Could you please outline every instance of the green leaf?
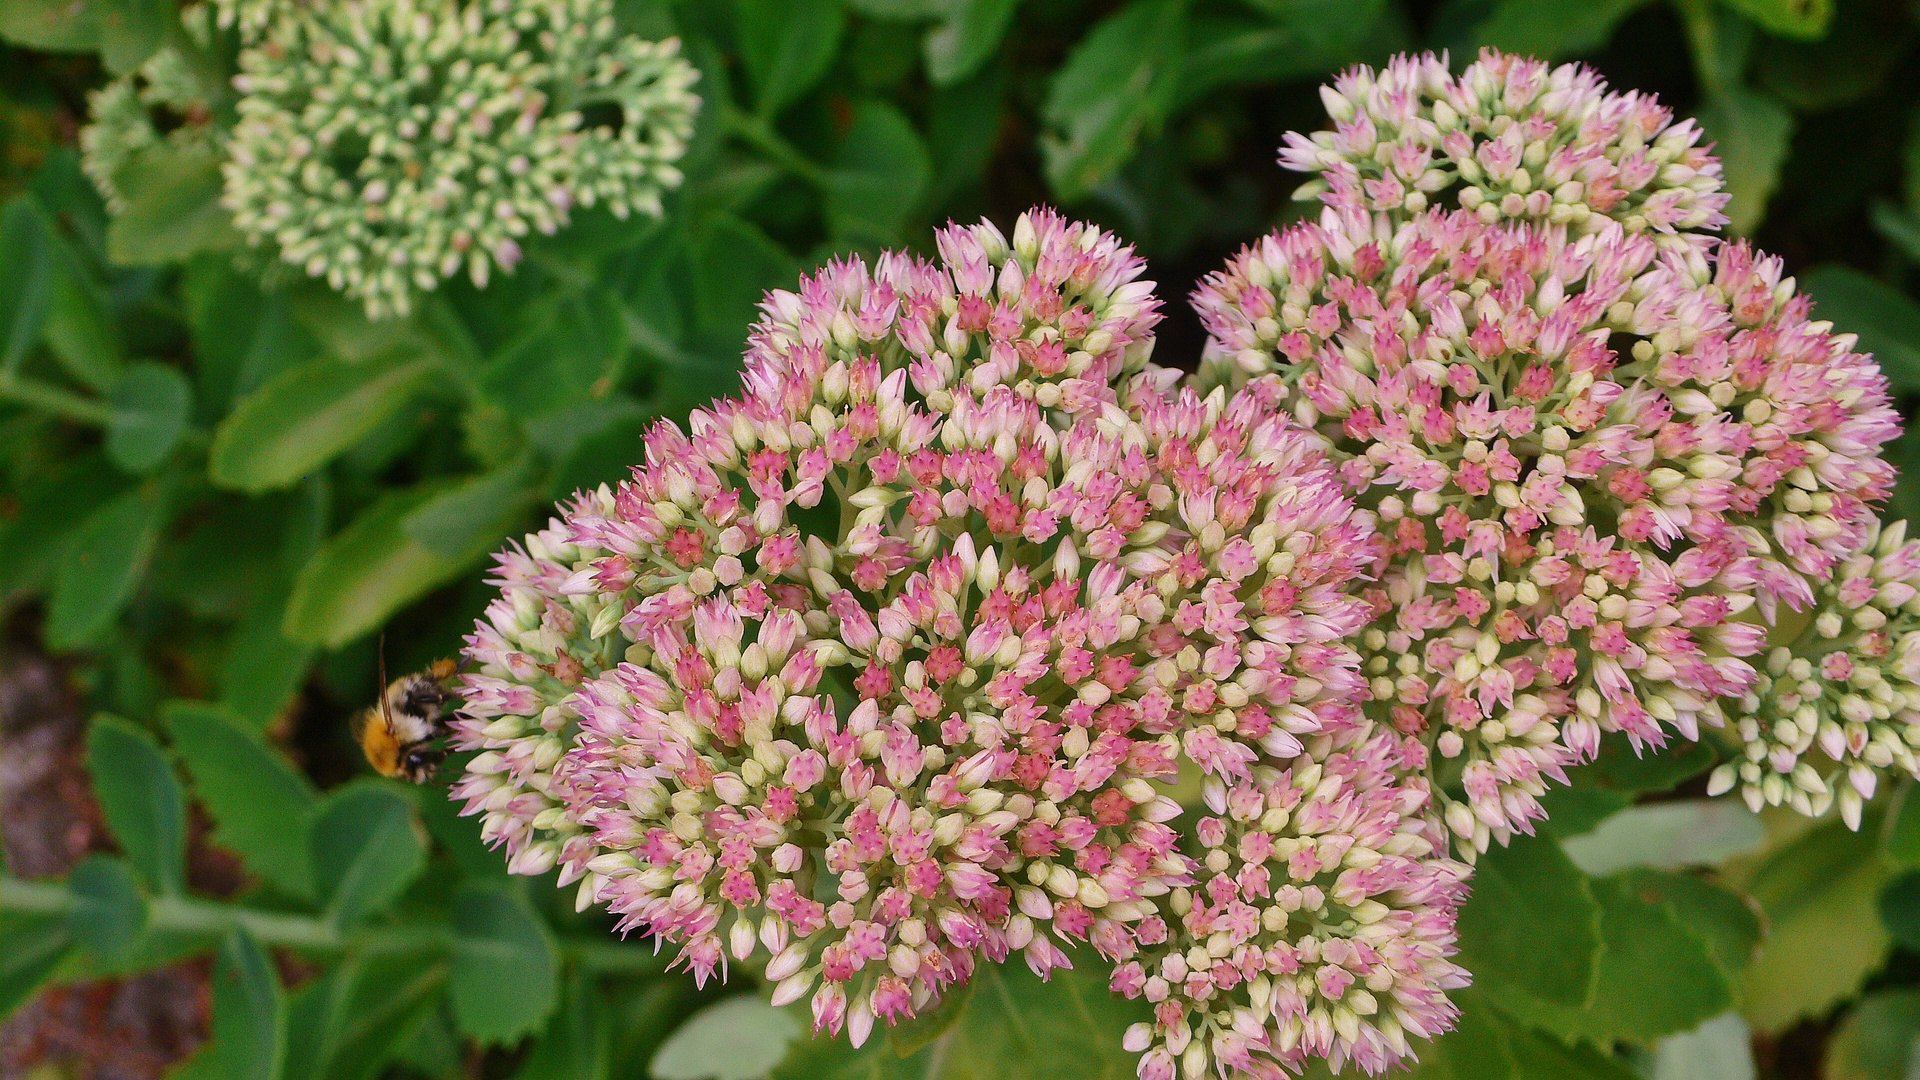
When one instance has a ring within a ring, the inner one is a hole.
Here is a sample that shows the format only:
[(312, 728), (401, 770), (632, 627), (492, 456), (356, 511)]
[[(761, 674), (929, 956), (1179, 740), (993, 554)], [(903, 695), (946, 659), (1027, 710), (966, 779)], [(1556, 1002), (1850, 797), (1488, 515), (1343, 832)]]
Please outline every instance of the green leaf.
[(1729, 6), (1753, 19), (1767, 31), (1782, 36), (1812, 40), (1821, 38), (1826, 34), (1834, 12), (1833, 0), (1722, 0)]
[(1480, 995), (1469, 992), (1458, 997), (1460, 1012), (1455, 1028), (1418, 1047), (1418, 1061), (1407, 1075), (1407, 1080), (1518, 1080), (1509, 1032), (1512, 1025), (1486, 1004)]
[(888, 1029), (887, 1037), (895, 1053), (901, 1057), (908, 1057), (940, 1038), (960, 1020), (971, 1002), (974, 983), (968, 981), (949, 987), (931, 1007)]
[(148, 906), (131, 865), (123, 858), (95, 854), (76, 867), (68, 878), (68, 887), (75, 900), (70, 919), (72, 938), (96, 965), (112, 968), (133, 954), (147, 925)]
[(4, 1019), (35, 994), (74, 949), (68, 919), (55, 916), (34, 916), (0, 911), (0, 1021)]
[(434, 362), (395, 353), (381, 359), (350, 363), (327, 356), (283, 373), (244, 399), (216, 430), (209, 461), (210, 474), (217, 484), (253, 493), (289, 486), (359, 442), (407, 404), (411, 396), (437, 371)]
[(796, 1040), (787, 1058), (772, 1072), (775, 1080), (1114, 1080), (1133, 1080), (1139, 1056), (1124, 1050), (1121, 1040), (1129, 1024), (1151, 1017), (1145, 1002), (1127, 1000), (1108, 991), (1106, 967), (1087, 949), (1070, 971), (1055, 971), (1051, 980), (1043, 983), (1020, 963), (983, 965), (975, 972), (973, 996), (960, 1020), (942, 1036), (906, 1058), (899, 1057), (886, 1039), (875, 1037), (857, 1051), (842, 1037), (819, 1036)]
[(117, 382), (126, 355), (119, 328), (108, 307), (104, 290), (91, 278), (78, 255), (64, 237), (50, 229), (46, 234), (50, 273), (40, 336), (69, 375), (96, 393), (108, 393)]
[(842, 0), (846, 7), (862, 15), (883, 20), (915, 21), (936, 18), (946, 13), (951, 6), (950, 0)]
[(1549, 60), (1591, 52), (1606, 45), (1619, 21), (1646, 4), (1648, 0), (1499, 0), (1486, 20), (1475, 29), (1474, 38), (1478, 44)]
[(1587, 1043), (1568, 1045), (1556, 1039), (1520, 1026), (1511, 1026), (1507, 1032), (1509, 1044), (1518, 1068), (1517, 1076), (1523, 1080), (1642, 1080), (1639, 1073)]
[(304, 839), (320, 801), (310, 782), (278, 752), (261, 742), (236, 715), (221, 707), (197, 702), (175, 701), (164, 706), (161, 713), (174, 748), (192, 776), (194, 795), (214, 819), (213, 839), (239, 856), (249, 872), (290, 896), (309, 900), (313, 896), (313, 865)]
[(1459, 913), (1460, 961), (1484, 985), (1497, 986), (1553, 1004), (1577, 1008), (1591, 1000), (1600, 945), (1601, 913), (1585, 877), (1550, 838), (1517, 836), (1506, 848), (1494, 847), (1478, 858), (1472, 894)]
[(1888, 812), (1884, 831), (1883, 854), (1890, 866), (1900, 869), (1920, 868), (1920, 789), (1920, 783), (1909, 781), (1901, 786)]
[(1769, 919), (1769, 937), (1744, 977), (1743, 1012), (1757, 1031), (1776, 1032), (1807, 1016), (1822, 1014), (1837, 1002), (1855, 993), (1863, 980), (1881, 965), (1890, 941), (1878, 918), (1877, 899), (1889, 873), (1879, 856), (1875, 827), (1853, 832), (1837, 821), (1818, 825), (1766, 857), (1753, 871), (1745, 886)]
[(1889, 989), (1870, 994), (1851, 1010), (1827, 1042), (1822, 1074), (1823, 1080), (1909, 1080), (1920, 1044), (1920, 989)]
[(1876, 231), (1911, 262), (1920, 263), (1920, 223), (1893, 204), (1883, 201), (1876, 201), (1872, 206), (1871, 221)]
[(280, 1080), (288, 1055), (288, 1023), (286, 1002), (270, 959), (250, 935), (237, 929), (221, 945), (213, 978), (213, 1016), (211, 1037), (187, 1063), (171, 1074), (176, 1080)]
[(756, 91), (756, 114), (771, 119), (800, 98), (825, 75), (836, 54), (846, 21), (845, 14), (836, 0), (733, 0), (733, 16), (742, 58)]
[(127, 208), (110, 221), (107, 232), (107, 251), (113, 262), (129, 265), (158, 265), (181, 261), (201, 251), (221, 251), (239, 247), (240, 239), (226, 210), (219, 205), (223, 182), (220, 170), (223, 154), (214, 146), (194, 144), (184, 146), (161, 141), (133, 157), (113, 174), (115, 186), (126, 195)]
[[(755, 226), (733, 215), (717, 215), (692, 253), (695, 320), (700, 333), (735, 356), (757, 314), (757, 306), (768, 287), (792, 288), (800, 269), (791, 256)], [(734, 380), (730, 378), (711, 389), (722, 390)]]
[(1714, 151), (1722, 160), (1726, 188), (1732, 197), (1725, 208), (1733, 233), (1748, 236), (1762, 221), (1770, 198), (1778, 184), (1780, 169), (1788, 153), (1795, 126), (1793, 115), (1771, 95), (1738, 86), (1728, 86), (1710, 93), (1696, 116), (1709, 137), (1714, 140)]
[(972, 76), (997, 52), (1010, 24), (1019, 0), (960, 0), (957, 9), (939, 26), (930, 30), (923, 43), (928, 75), (936, 87), (952, 86)]
[(404, 526), (410, 515), (448, 489), (442, 482), (387, 493), (329, 541), (301, 570), (288, 603), (283, 630), (291, 641), (335, 648), (374, 629), (406, 604), (458, 575), (484, 552), (484, 547), (472, 549), (465, 557), (451, 558), (411, 539)]
[(384, 783), (358, 781), (332, 791), (320, 805), (308, 832), (316, 895), (327, 906), (329, 917), (341, 926), (351, 926), (385, 910), (403, 892), (425, 866), (426, 848), (416, 828), (411, 801)]
[(130, 473), (139, 474), (151, 471), (166, 459), (185, 432), (191, 408), (191, 390), (185, 376), (175, 367), (154, 362), (141, 362), (126, 366), (112, 392), (112, 411), (105, 442), (106, 452), (116, 465)]
[(1749, 1029), (1738, 1013), (1728, 1012), (1708, 1020), (1692, 1030), (1664, 1038), (1656, 1048), (1651, 1080), (1755, 1080), (1756, 1072)]
[(49, 647), (74, 648), (94, 642), (113, 622), (141, 583), (164, 524), (165, 508), (163, 495), (150, 485), (127, 491), (91, 513), (70, 536), (56, 575), (44, 633)]
[[(13, 371), (38, 339), (53, 286), (53, 270), (47, 230), (43, 215), (26, 196), (12, 198), (0, 212), (0, 266), (7, 266), (7, 273), (0, 276), (0, 371)], [(0, 13), (11, 12), (17, 6), (25, 6), (26, 0), (0, 0)], [(0, 32), (5, 32), (5, 22), (0, 20)]]
[(290, 640), (283, 631), (291, 585), (280, 582), (262, 591), (232, 631), (223, 654), (219, 670), (220, 702), (257, 730), (269, 724), (284, 711), (305, 680), (317, 650), (310, 644)]
[(1878, 904), (1882, 924), (1896, 941), (1910, 948), (1915, 948), (1920, 941), (1920, 871), (1907, 871), (1892, 879), (1881, 893)]
[(301, 987), (289, 1003), (288, 1050), (285, 1080), (372, 1080), (386, 1071), (388, 1065), (433, 1016), (440, 1003), (449, 965), (417, 952), (359, 953)]
[(1759, 914), (1751, 901), (1729, 889), (1693, 874), (1637, 868), (1614, 875), (1612, 879), (1644, 903), (1669, 905), (1681, 922), (1705, 941), (1715, 962), (1730, 976), (1737, 977), (1752, 960), (1763, 936)]
[(1563, 847), (1569, 858), (1586, 873), (1597, 876), (1634, 866), (1665, 868), (1709, 864), (1759, 849), (1768, 839), (1760, 819), (1737, 801), (1724, 799), (1690, 799), (1656, 803), (1628, 808), (1606, 819), (1592, 833), (1564, 840)]
[(510, 1043), (539, 1028), (556, 1008), (558, 995), (557, 954), (548, 928), (520, 895), (503, 889), (463, 886), (455, 896), (451, 916), (454, 934), (452, 970), (449, 989), (460, 1030), (485, 1043)]
[(17, 514), (0, 524), (0, 601), (19, 593), (50, 588), (76, 534), (72, 522), (85, 520), (103, 504), (128, 488), (127, 477), (107, 463), (103, 453), (81, 453), (61, 462), (44, 475), (24, 479), (15, 494), (19, 501)]
[(802, 1026), (792, 1015), (755, 995), (735, 996), (704, 1008), (674, 1031), (652, 1060), (651, 1073), (660, 1080), (760, 1080), (782, 1061), (795, 1037), (801, 1034)]
[(858, 105), (825, 180), (825, 214), (833, 238), (886, 244), (899, 241), (906, 223), (923, 196), (932, 173), (930, 156), (911, 123), (896, 108), (875, 99)]
[(95, 717), (89, 730), (87, 765), (95, 791), (118, 845), (149, 884), (159, 892), (176, 893), (184, 888), (185, 810), (181, 788), (158, 744), (148, 733), (116, 717), (104, 714)]
[(1815, 112), (1856, 103), (1870, 96), (1882, 85), (1913, 41), (1913, 25), (1904, 10), (1883, 8), (1872, 0), (1839, 0), (1830, 32), (1817, 43), (1770, 37), (1758, 42), (1753, 73), (1758, 81), (1799, 113)]
[(1142, 135), (1157, 131), (1167, 112), (1179, 80), (1185, 44), (1185, 5), (1177, 0), (1137, 0), (1102, 21), (1075, 46), (1054, 78), (1041, 114), (1048, 127), (1041, 141), (1048, 183), (1060, 198), (1070, 202), (1085, 197), (1131, 159)]
[(1814, 318), (1833, 321), (1836, 332), (1858, 334), (1860, 351), (1872, 353), (1898, 393), (1920, 390), (1920, 304), (1888, 285), (1853, 268), (1839, 264), (1823, 264), (1801, 276), (1800, 285), (1815, 301)]
[(476, 552), (499, 547), (511, 527), (537, 499), (531, 459), (524, 458), (512, 465), (473, 477), (428, 500), (404, 519), (401, 527), (410, 541), (449, 559), (463, 560), (472, 558)]
[(967, 81), (937, 88), (930, 97), (927, 112), (927, 142), (934, 159), (935, 174), (925, 201), (931, 205), (942, 206), (955, 195), (977, 183), (986, 170), (1000, 141), (1003, 111), (1010, 81), (1006, 65), (995, 65)]
[(1598, 959), (1594, 992), (1588, 1006), (1574, 1007), (1502, 994), (1502, 1003), (1517, 1016), (1566, 1039), (1586, 1039), (1603, 1046), (1621, 1040), (1647, 1045), (1663, 1036), (1687, 1029), (1733, 1005), (1733, 985), (1715, 960), (1704, 938), (1683, 925), (1671, 907), (1636, 896), (1621, 880), (1604, 878), (1591, 881), (1592, 893), (1602, 910), (1601, 933), (1604, 945)]
[(18, 45), (54, 52), (89, 52), (99, 49), (99, 33), (96, 9), (98, 1), (74, 3), (57, 0), (0, 0), (0, 36)]
[(562, 1004), (512, 1080), (604, 1080), (608, 1073), (609, 1035), (605, 1003), (591, 977), (576, 969), (569, 978)]
[(1613, 733), (1603, 737), (1596, 760), (1568, 770), (1570, 785), (1553, 787), (1541, 801), (1548, 813), (1546, 828), (1556, 836), (1567, 837), (1588, 832), (1606, 818), (1632, 804), (1638, 795), (1669, 790), (1680, 783), (1712, 768), (1718, 756), (1706, 742), (1679, 742), (1659, 751), (1648, 747), (1637, 751), (1623, 734)]

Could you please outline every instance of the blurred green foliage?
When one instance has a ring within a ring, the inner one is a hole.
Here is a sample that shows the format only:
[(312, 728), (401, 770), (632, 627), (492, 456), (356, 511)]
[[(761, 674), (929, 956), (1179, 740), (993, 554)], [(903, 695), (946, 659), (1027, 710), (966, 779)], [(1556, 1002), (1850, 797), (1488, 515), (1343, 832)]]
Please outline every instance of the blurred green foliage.
[[(805, 1021), (729, 999), (692, 983), (542, 882), (513, 880), (441, 793), (363, 778), (346, 717), (374, 697), (380, 641), (396, 673), (453, 652), (484, 602), (486, 556), (572, 490), (623, 477), (645, 426), (730, 389), (759, 296), (837, 253), (930, 245), (932, 224), (1055, 202), (1140, 244), (1169, 303), (1160, 360), (1196, 357), (1201, 334), (1181, 298), (1236, 246), (1305, 211), (1272, 158), (1283, 131), (1324, 126), (1315, 84), (1343, 66), (1410, 49), (1450, 49), (1457, 63), (1483, 44), (1588, 63), (1701, 119), (1725, 158), (1734, 228), (1784, 256), (1828, 316), (1878, 354), (1903, 393), (1920, 393), (1920, 67), (1918, 10), (1900, 0), (640, 0), (620, 0), (624, 31), (682, 38), (705, 100), (680, 187), (660, 221), (583, 213), (485, 291), (450, 281), (407, 320), (373, 322), (323, 285), (262, 273), (219, 209), (217, 161), (162, 146), (115, 173), (129, 209), (110, 218), (73, 150), (88, 91), (167, 44), (191, 49), (211, 101), (230, 107), (233, 48), (192, 46), (167, 0), (0, 0), (0, 598), (14, 626), (73, 662), (96, 707), (87, 765), (120, 854), (92, 856), (61, 883), (0, 879), (0, 1011), (48, 981), (121, 975), (195, 953), (213, 956), (212, 1039), (177, 1075), (252, 1079), (421, 1076), (660, 1077), (1125, 1077), (1133, 1068), (1118, 1039), (1134, 1008), (1107, 994), (1096, 963), (1045, 986), (1021, 970), (987, 971), (949, 1006), (856, 1052), (837, 1042), (787, 1044)], [(1842, 1020), (1825, 1054), (1832, 1078), (1904, 1077), (1920, 1024), (1920, 806), (1905, 797), (1866, 832), (1777, 830), (1755, 851), (1687, 849), (1689, 802), (1663, 813), (1658, 867), (1604, 831), (1605, 865), (1572, 859), (1559, 845), (1650, 794), (1688, 786), (1714, 763), (1710, 751), (1643, 762), (1614, 746), (1553, 804), (1554, 832), (1489, 854), (1461, 927), (1477, 987), (1462, 994), (1462, 1029), (1425, 1052), (1420, 1077), (1754, 1077), (1747, 1025), (1770, 1040), (1808, 1018)], [(191, 803), (247, 871), (240, 894), (215, 900), (186, 887)], [(1808, 1076), (1792, 1053), (1760, 1060), (1766, 1075)], [(1920, 487), (1902, 486), (1894, 516), (1920, 515)]]

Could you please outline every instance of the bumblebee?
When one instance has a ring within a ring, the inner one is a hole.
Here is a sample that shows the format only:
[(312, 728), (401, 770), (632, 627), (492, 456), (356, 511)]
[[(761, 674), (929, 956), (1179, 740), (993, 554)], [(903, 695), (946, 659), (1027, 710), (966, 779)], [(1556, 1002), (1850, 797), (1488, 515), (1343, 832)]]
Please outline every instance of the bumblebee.
[[(442, 709), (453, 697), (445, 684), (458, 668), (454, 660), (442, 659), (421, 672), (410, 673), (387, 684), (379, 702), (365, 710), (354, 724), (353, 734), (371, 766), (381, 775), (418, 784), (430, 780), (446, 756), (445, 750), (428, 745), (443, 734)], [(385, 681), (384, 662), (381, 674)]]

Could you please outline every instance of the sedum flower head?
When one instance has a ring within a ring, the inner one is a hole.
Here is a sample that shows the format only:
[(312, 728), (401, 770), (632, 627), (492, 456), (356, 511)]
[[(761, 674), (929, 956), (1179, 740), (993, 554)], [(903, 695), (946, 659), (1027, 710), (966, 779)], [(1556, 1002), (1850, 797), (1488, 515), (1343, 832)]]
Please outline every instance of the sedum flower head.
[(272, 35), (276, 27), (285, 26), (303, 16), (313, 5), (307, 0), (212, 0), (216, 22), (219, 28), (236, 32), (243, 47), (260, 44)]
[(288, 21), (268, 42), (243, 53), (236, 86), (243, 93), (226, 172), (225, 202), (249, 242), (276, 247), (281, 258), (364, 302), (370, 315), (406, 314), (415, 293), (463, 271), (483, 287), (495, 267), (510, 271), (522, 256), (519, 240), (533, 230), (549, 235), (567, 224), (573, 208), (604, 205), (616, 215), (661, 213), (661, 194), (682, 180), (673, 164), (685, 149), (698, 99), (688, 91), (698, 73), (677, 55), (677, 40), (656, 43), (617, 35), (610, 0), (348, 0)]
[[(90, 122), (79, 134), (82, 168), (105, 199), (110, 213), (123, 213), (128, 204), (114, 182), (115, 173), (142, 151), (163, 142), (178, 147), (198, 146), (217, 147), (222, 136), (213, 124), (205, 91), (195, 73), (174, 47), (164, 45), (135, 72), (88, 94)], [(181, 13), (188, 32), (204, 46), (209, 38), (206, 6), (200, 4)], [(164, 134), (156, 116), (166, 124)]]
[(1457, 77), (1449, 74), (1445, 55), (1401, 55), (1379, 70), (1357, 65), (1321, 91), (1335, 129), (1286, 137), (1280, 161), (1292, 169), (1321, 175), (1296, 193), (1301, 199), (1317, 195), (1331, 206), (1389, 213), (1399, 222), (1432, 206), (1467, 209), (1489, 224), (1510, 220), (1563, 224), (1577, 235), (1617, 221), (1629, 232), (1679, 236), (1725, 225), (1722, 166), (1699, 142), (1702, 133), (1691, 119), (1672, 124), (1671, 113), (1650, 94), (1610, 92), (1598, 74), (1577, 63), (1552, 67), (1542, 61), (1487, 49)]
[(1337, 1073), (1349, 1059), (1373, 1075), (1413, 1055), (1408, 1037), (1430, 1038), (1452, 1027), (1456, 1012), (1444, 992), (1467, 984), (1466, 972), (1450, 961), (1468, 866), (1445, 857), (1447, 833), (1427, 811), (1426, 746), (1419, 738), (1363, 722), (1336, 723), (1304, 739), (1295, 753), (1270, 755), (1253, 766), (1219, 770), (1205, 782), (1206, 810), (1195, 831), (1203, 848), (1204, 886), (1178, 889), (1170, 896), (1168, 933), (1114, 970), (1113, 989), (1154, 1003), (1155, 1019), (1129, 1030), (1128, 1047), (1146, 1051), (1139, 1070), (1142, 1080), (1203, 1076), (1211, 1065), (1220, 1076), (1278, 1076), (1312, 1057), (1326, 1058)]
[(864, 1041), (875, 1023), (911, 1017), (985, 958), (1018, 952), (1041, 974), (1070, 963), (1062, 944), (1084, 940), (1114, 959), (1166, 937), (1157, 900), (1194, 883), (1197, 868), (1167, 823), (1180, 808), (1159, 791), (1183, 754), (1224, 775), (1244, 776), (1261, 754), (1297, 755), (1302, 737), (1358, 719), (1358, 657), (1344, 641), (1368, 616), (1350, 584), (1373, 567), (1377, 548), (1313, 440), (1261, 394), (1166, 395), (1169, 376), (1145, 364), (1157, 311), (1133, 254), (1099, 231), (1038, 211), (1019, 222), (1010, 244), (988, 225), (943, 231), (938, 263), (896, 254), (832, 264), (792, 293), (772, 293), (753, 336), (743, 395), (654, 430), (632, 482), (579, 497), (563, 519), (502, 556), (502, 593), (476, 631), (459, 739), (480, 753), (457, 789), (524, 873), (554, 865), (631, 927), (675, 943), (696, 977), (762, 953), (779, 1004), (811, 994), (817, 1026)]
[(1666, 249), (1610, 220), (1577, 237), (1563, 225), (1487, 224), (1470, 212), (1427, 211), (1404, 223), (1328, 209), (1321, 221), (1271, 235), (1205, 282), (1193, 299), (1211, 334), (1202, 378), (1233, 381), (1267, 372), (1287, 389), (1296, 415), (1327, 438), (1350, 489), (1379, 512), (1394, 558), (1375, 594), (1378, 621), (1361, 636), (1377, 703), (1402, 731), (1434, 730), (1440, 757), (1455, 760), (1468, 800), (1447, 810), (1449, 825), (1479, 849), (1538, 818), (1544, 782), (1596, 749), (1601, 731), (1624, 730), (1638, 746), (1721, 721), (1716, 698), (1750, 691), (1766, 627), (1739, 617), (1756, 602), (1770, 620), (1780, 599), (1798, 610), (1813, 600), (1808, 579), (1821, 579), (1866, 536), (1893, 477), (1878, 449), (1898, 431), (1884, 377), (1848, 335), (1833, 336), (1772, 260), (1740, 244)]
[(1880, 776), (1895, 769), (1920, 778), (1920, 600), (1920, 541), (1907, 541), (1905, 521), (1882, 530), (1876, 527), (1820, 587), (1812, 620), (1797, 644), (1771, 650), (1764, 671), (1740, 705), (1736, 730), (1744, 744), (1744, 760), (1725, 763), (1710, 776), (1710, 792), (1717, 795), (1738, 785), (1750, 808), (1785, 804), (1811, 817), (1821, 814), (1836, 801), (1849, 828), (1859, 828), (1863, 803), (1874, 795)]

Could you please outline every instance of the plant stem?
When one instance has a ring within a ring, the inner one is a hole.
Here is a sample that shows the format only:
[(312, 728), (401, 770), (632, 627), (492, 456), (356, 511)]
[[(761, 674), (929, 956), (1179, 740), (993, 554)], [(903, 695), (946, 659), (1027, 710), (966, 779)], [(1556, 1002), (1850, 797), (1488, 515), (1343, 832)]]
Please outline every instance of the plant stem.
[(67, 419), (103, 427), (111, 422), (113, 408), (104, 402), (79, 395), (58, 387), (13, 375), (0, 376), (0, 395)]
[(790, 172), (816, 187), (825, 186), (826, 171), (802, 154), (774, 130), (764, 119), (744, 113), (730, 103), (722, 103), (722, 116), (727, 128)]
[[(149, 900), (147, 925), (152, 929), (217, 938), (241, 928), (264, 945), (282, 947), (306, 953), (339, 954), (350, 952), (407, 952), (451, 949), (452, 935), (443, 925), (416, 923), (372, 927), (343, 931), (328, 918), (262, 910), (180, 895), (161, 895)], [(563, 957), (590, 974), (654, 974), (665, 969), (668, 957), (657, 954), (648, 946), (594, 938), (564, 937), (556, 943)], [(71, 914), (77, 903), (74, 895), (61, 884), (27, 881), (0, 874), (0, 911), (63, 917)]]

